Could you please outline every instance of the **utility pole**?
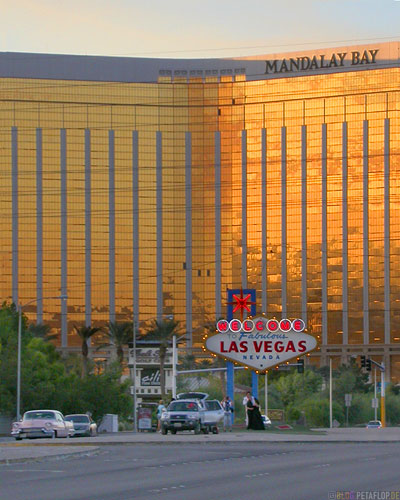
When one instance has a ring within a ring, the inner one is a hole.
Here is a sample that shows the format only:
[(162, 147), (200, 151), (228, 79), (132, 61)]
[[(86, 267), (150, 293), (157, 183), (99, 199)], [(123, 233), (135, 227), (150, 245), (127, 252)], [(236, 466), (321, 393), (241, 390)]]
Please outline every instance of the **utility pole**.
[(333, 416), (332, 397), (332, 358), (330, 358), (329, 369), (329, 403), (330, 423), (330, 427), (332, 430), (333, 424)]
[[(367, 371), (371, 371), (372, 364), (373, 365), (381, 370), (381, 422), (383, 429), (386, 425), (385, 404), (385, 366), (383, 362), (379, 363), (370, 358), (366, 359), (366, 356), (361, 356), (361, 367), (366, 367)], [(375, 395), (374, 405), (376, 405), (376, 375), (375, 378), (374, 396)], [(376, 407), (375, 409), (375, 420), (376, 418)]]

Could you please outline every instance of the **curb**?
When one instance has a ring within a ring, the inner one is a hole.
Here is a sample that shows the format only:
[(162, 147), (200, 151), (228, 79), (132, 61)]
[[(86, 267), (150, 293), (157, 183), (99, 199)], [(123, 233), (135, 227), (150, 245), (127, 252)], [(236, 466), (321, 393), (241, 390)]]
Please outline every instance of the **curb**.
[(90, 456), (97, 454), (101, 450), (97, 446), (95, 449), (87, 451), (82, 451), (66, 453), (59, 454), (53, 455), (52, 454), (33, 457), (25, 457), (4, 459), (0, 459), (0, 465), (9, 465), (15, 463), (39, 462), (45, 459), (51, 458), (57, 460), (71, 457)]

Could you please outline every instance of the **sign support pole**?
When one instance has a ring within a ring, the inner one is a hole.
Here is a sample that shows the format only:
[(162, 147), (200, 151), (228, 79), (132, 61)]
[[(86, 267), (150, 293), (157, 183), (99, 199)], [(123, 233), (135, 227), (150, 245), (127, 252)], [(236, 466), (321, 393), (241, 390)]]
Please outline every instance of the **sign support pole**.
[(264, 389), (265, 403), (265, 414), (267, 418), (268, 416), (268, 374), (269, 373), (265, 372), (265, 385)]
[(252, 371), (252, 395), (256, 398), (258, 399), (258, 374), (254, 371)]

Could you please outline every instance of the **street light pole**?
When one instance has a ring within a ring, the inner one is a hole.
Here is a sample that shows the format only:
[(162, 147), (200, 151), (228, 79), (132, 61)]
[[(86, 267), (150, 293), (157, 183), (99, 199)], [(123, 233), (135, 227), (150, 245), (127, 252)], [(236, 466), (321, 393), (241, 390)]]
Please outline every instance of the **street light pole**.
[(137, 395), (136, 394), (136, 325), (135, 318), (133, 318), (133, 373), (133, 421), (134, 425), (133, 432), (137, 434), (137, 418), (136, 403), (137, 405), (136, 399)]
[(173, 341), (172, 362), (172, 396), (175, 400), (176, 398), (176, 377), (177, 353), (176, 346), (177, 348), (176, 341), (176, 335), (173, 335)]
[(176, 399), (176, 386), (177, 370), (178, 356), (177, 345), (178, 341), (184, 338), (186, 338), (187, 334), (180, 336), (178, 339), (176, 335), (173, 335), (173, 339), (172, 337), (173, 342), (172, 361), (172, 397)]
[(18, 341), (17, 358), (17, 406), (16, 411), (17, 417), (17, 421), (19, 421), (21, 417), (20, 408), (21, 394), (21, 334), (22, 312), (22, 307), (20, 303), (18, 306), (18, 336), (17, 343)]
[(60, 296), (48, 297), (43, 297), (39, 299), (34, 299), (28, 302), (23, 305), (19, 302), (18, 309), (18, 336), (17, 340), (18, 344), (17, 351), (17, 402), (16, 406), (17, 420), (20, 420), (21, 416), (21, 410), (20, 412), (21, 402), (21, 355), (22, 333), (22, 309), (27, 306), (40, 300), (49, 299), (59, 299), (64, 300), (68, 298), (65, 294)]

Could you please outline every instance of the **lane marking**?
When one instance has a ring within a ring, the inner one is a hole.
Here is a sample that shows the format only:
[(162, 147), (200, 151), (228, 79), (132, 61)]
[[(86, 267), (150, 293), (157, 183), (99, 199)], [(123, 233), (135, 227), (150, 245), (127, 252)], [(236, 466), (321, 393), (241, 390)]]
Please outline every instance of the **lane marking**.
[(38, 472), (60, 473), (66, 472), (63, 470), (55, 470), (37, 469), (12, 469), (7, 472), (13, 472), (22, 473), (29, 472), (33, 473)]

